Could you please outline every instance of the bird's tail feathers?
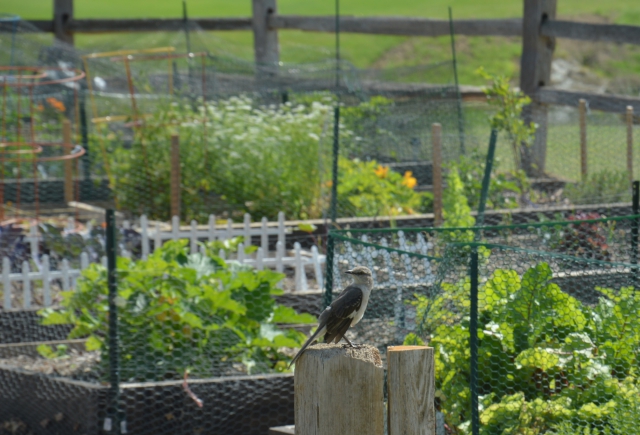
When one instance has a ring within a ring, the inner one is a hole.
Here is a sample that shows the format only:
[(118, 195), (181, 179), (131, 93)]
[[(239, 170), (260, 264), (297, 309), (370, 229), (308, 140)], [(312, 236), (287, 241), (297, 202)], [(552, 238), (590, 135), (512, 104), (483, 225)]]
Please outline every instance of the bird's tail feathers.
[(319, 326), (315, 332), (309, 338), (304, 344), (295, 356), (289, 365), (289, 369), (296, 362), (309, 345), (311, 345), (317, 338), (322, 333), (324, 333), (325, 327), (321, 327)]

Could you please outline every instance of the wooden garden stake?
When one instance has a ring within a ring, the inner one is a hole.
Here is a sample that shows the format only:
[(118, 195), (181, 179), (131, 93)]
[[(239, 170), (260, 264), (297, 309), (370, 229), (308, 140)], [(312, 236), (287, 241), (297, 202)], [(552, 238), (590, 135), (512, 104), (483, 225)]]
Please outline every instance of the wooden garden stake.
[(632, 106), (627, 106), (626, 113), (627, 135), (627, 168), (629, 180), (632, 183), (634, 179), (633, 170), (633, 123), (634, 111)]
[(435, 393), (434, 349), (426, 346), (396, 346), (388, 348), (387, 356), (388, 364), (387, 386), (388, 396), (388, 435), (436, 435)]
[(170, 183), (171, 205), (171, 216), (180, 216), (180, 206), (181, 202), (180, 191), (181, 178), (180, 167), (180, 149), (179, 136), (175, 134), (171, 136), (171, 176)]
[(440, 226), (443, 222), (443, 205), (442, 168), (442, 147), (441, 124), (435, 122), (432, 126), (432, 159), (433, 163), (432, 174), (432, 179), (434, 199), (433, 201), (435, 225)]
[(586, 104), (586, 100), (580, 98), (579, 103), (579, 116), (580, 132), (581, 166), (581, 172), (582, 180), (585, 181), (587, 177), (588, 173), (587, 158), (587, 145)]
[(322, 435), (353, 434), (382, 435), (384, 431), (384, 398), (383, 394), (384, 372), (379, 352), (376, 347), (366, 346), (355, 349), (333, 344), (320, 344), (307, 349), (296, 363), (294, 384), (295, 398), (295, 435)]
[[(73, 159), (64, 159), (64, 199), (67, 204), (74, 201), (73, 166)], [(65, 119), (63, 122), (63, 143), (65, 147), (65, 154), (72, 154), (73, 147), (72, 140), (71, 124), (69, 120)]]

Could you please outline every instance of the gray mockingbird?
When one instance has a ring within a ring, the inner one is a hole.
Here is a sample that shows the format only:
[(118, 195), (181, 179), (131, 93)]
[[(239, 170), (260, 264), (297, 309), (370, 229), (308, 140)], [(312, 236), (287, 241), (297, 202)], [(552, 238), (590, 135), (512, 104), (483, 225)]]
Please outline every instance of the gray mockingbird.
[(338, 343), (343, 337), (350, 347), (356, 347), (345, 335), (346, 331), (352, 326), (356, 325), (362, 318), (366, 309), (373, 284), (372, 273), (367, 267), (361, 266), (357, 266), (345, 273), (352, 275), (353, 283), (345, 288), (340, 294), (321, 314), (319, 318), (319, 325), (316, 331), (305, 343), (293, 359), (289, 366), (293, 365), (309, 345), (313, 343), (318, 336), (324, 335), (324, 342), (329, 343), (333, 342)]

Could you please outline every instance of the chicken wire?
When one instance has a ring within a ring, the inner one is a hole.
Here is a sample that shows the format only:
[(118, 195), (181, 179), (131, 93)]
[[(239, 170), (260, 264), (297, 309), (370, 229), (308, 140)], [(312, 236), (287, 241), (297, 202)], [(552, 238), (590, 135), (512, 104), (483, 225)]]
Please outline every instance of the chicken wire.
[(337, 231), (331, 232), (333, 275), (328, 281), (325, 305), (345, 285), (343, 272), (357, 263), (373, 270), (374, 288), (365, 318), (348, 333), (349, 338), (376, 345), (383, 356), (388, 345), (425, 343), (435, 348), (436, 370), (436, 409), (443, 414), (446, 430), (455, 433), (624, 433), (632, 431), (639, 412), (637, 367), (640, 343), (637, 333), (638, 215), (604, 219), (589, 219), (521, 225), (450, 229), (417, 228)]

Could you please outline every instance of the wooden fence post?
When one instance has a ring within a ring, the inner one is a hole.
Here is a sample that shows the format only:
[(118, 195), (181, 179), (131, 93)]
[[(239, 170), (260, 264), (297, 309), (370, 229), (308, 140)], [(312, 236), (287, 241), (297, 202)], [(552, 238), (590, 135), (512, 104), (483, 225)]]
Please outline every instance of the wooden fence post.
[(70, 45), (74, 45), (74, 36), (72, 32), (64, 30), (66, 26), (72, 19), (73, 21), (74, 13), (73, 0), (53, 0), (53, 15), (54, 33), (55, 39), (62, 42)]
[(374, 346), (366, 346), (356, 349), (333, 344), (321, 344), (309, 348), (296, 363), (294, 384), (295, 398), (295, 435), (321, 435), (354, 434), (380, 435), (384, 434), (384, 398), (383, 394), (384, 372), (379, 352)]
[[(66, 159), (64, 162), (64, 200), (67, 204), (74, 201), (73, 164), (74, 159)], [(72, 139), (71, 124), (69, 120), (65, 119), (62, 126), (63, 130), (63, 143), (65, 146), (65, 154), (71, 154), (73, 148)]]
[(170, 158), (171, 160), (170, 165), (171, 169), (170, 182), (171, 206), (171, 217), (180, 216), (180, 206), (181, 202), (180, 191), (181, 178), (180, 169), (180, 144), (178, 134), (171, 135), (171, 153)]
[(633, 169), (633, 125), (634, 111), (632, 106), (628, 106), (626, 110), (627, 137), (627, 169), (630, 182), (633, 182), (634, 178)]
[(442, 147), (441, 124), (435, 122), (432, 126), (432, 177), (433, 193), (434, 197), (433, 202), (435, 226), (440, 226), (443, 222), (443, 205), (442, 166)]
[(540, 103), (537, 94), (540, 89), (550, 84), (551, 66), (555, 44), (555, 38), (542, 36), (540, 27), (545, 20), (555, 20), (557, 0), (524, 0), (523, 29), (522, 37), (523, 45), (521, 59), (520, 89), (532, 99), (532, 104), (526, 107), (523, 114), (526, 122), (535, 122), (538, 126), (534, 141), (530, 148), (522, 147), (522, 158), (523, 169), (531, 176), (539, 176), (544, 173), (546, 160), (548, 108), (546, 104)]
[(388, 348), (387, 356), (388, 366), (387, 384), (388, 398), (388, 435), (436, 435), (435, 393), (434, 349), (426, 346), (396, 346)]
[(586, 100), (580, 98), (579, 103), (579, 116), (580, 138), (580, 147), (581, 169), (581, 177), (582, 181), (585, 181), (588, 175), (588, 166), (587, 139), (587, 133), (586, 110)]
[(277, 14), (277, 0), (252, 0), (252, 22), (254, 37), (254, 52), (256, 67), (256, 72), (259, 80), (264, 79), (265, 73), (267, 76), (276, 74), (279, 62), (279, 50), (278, 33), (276, 29), (269, 28), (268, 20), (271, 15)]

